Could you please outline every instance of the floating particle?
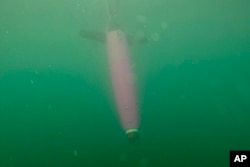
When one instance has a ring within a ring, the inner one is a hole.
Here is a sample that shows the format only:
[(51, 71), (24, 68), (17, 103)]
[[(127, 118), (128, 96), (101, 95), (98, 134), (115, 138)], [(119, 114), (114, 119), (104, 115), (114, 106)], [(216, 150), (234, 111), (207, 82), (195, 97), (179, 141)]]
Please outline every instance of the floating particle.
[(74, 149), (74, 153), (73, 151), (75, 157), (79, 156), (78, 155), (78, 153), (76, 149)]
[(79, 3), (77, 3), (76, 6), (79, 7), (82, 5)]
[(142, 31), (137, 31), (135, 35), (135, 40), (139, 42), (140, 41), (144, 38), (145, 38), (145, 33)]
[(127, 159), (127, 158), (126, 154), (120, 154), (119, 159), (121, 161), (126, 161)]
[(185, 94), (181, 94), (180, 97), (180, 99), (185, 99), (186, 98)]
[(34, 81), (32, 80), (29, 81), (31, 82), (29, 83), (34, 84)]
[(152, 40), (156, 42), (157, 41), (161, 38), (160, 37), (158, 33), (153, 33), (151, 36)]
[(146, 158), (142, 158), (139, 162), (139, 166), (142, 167), (147, 167), (148, 165), (148, 160)]
[(137, 18), (138, 22), (144, 23), (145, 24), (147, 20), (147, 18), (146, 17), (142, 15), (138, 15)]
[(144, 31), (138, 30), (140, 31), (138, 31), (135, 33), (134, 42), (137, 44), (142, 44), (147, 42), (147, 39)]
[(166, 22), (162, 22), (161, 25), (162, 30), (166, 30), (168, 27), (167, 23)]
[(50, 103), (48, 106), (49, 110), (52, 110), (52, 107)]

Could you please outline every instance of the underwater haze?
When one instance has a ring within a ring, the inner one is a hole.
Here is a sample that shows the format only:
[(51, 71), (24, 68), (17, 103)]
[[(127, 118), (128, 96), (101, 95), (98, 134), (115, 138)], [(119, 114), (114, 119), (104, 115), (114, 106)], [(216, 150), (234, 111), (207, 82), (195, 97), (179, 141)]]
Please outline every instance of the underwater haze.
[(119, 21), (125, 33), (137, 38), (144, 37), (148, 39), (148, 43), (130, 45), (131, 59), (138, 96), (138, 104), (141, 116), (140, 129), (141, 140), (139, 145), (130, 145), (117, 117), (115, 103), (110, 76), (106, 45), (98, 42), (81, 38), (80, 30), (88, 30), (105, 33), (107, 21), (107, 14), (104, 0), (0, 0), (0, 167), (98, 167), (102, 166), (113, 167), (176, 167), (188, 166), (197, 167), (229, 167), (229, 150), (250, 150), (250, 12), (250, 0), (212, 0), (208, 1), (194, 0), (120, 0), (119, 14)]

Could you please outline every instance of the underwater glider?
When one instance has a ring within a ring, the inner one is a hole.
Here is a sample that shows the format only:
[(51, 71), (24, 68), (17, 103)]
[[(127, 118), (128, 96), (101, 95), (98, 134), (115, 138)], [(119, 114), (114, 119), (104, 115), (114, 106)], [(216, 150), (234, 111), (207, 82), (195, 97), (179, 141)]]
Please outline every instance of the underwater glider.
[[(121, 125), (126, 133), (129, 141), (134, 144), (137, 144), (139, 141), (139, 112), (137, 104), (137, 98), (135, 85), (134, 81), (133, 74), (131, 67), (129, 55), (128, 44), (126, 36), (117, 23), (118, 5), (118, 1), (114, 0), (111, 5), (108, 0), (106, 0), (107, 11), (108, 15), (108, 24), (106, 30), (106, 34), (102, 33), (98, 33), (90, 31), (81, 31), (81, 37), (92, 39), (103, 42), (106, 42), (109, 64), (110, 72), (117, 109), (117, 112), (119, 116)], [(145, 38), (140, 41), (145, 42)]]

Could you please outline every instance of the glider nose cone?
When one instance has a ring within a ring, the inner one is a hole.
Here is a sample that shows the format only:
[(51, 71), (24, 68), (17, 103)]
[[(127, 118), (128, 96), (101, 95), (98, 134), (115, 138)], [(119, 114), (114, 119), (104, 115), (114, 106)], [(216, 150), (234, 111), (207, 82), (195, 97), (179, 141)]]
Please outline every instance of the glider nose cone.
[(133, 129), (135, 130), (129, 130), (126, 132), (127, 134), (128, 139), (131, 144), (135, 144), (135, 145), (139, 144), (140, 140), (140, 138), (139, 133), (137, 129)]

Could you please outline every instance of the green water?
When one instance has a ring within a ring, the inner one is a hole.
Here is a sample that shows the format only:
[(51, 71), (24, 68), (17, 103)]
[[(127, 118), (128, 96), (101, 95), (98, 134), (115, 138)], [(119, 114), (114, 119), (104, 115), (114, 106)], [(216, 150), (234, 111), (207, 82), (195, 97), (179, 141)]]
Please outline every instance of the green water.
[(204, 167), (216, 166), (221, 167), (229, 167), (229, 150), (250, 150), (250, 144), (250, 16), (250, 2), (246, 0), (235, 1), (231, 0), (204, 1), (196, 0), (161, 0), (157, 1), (141, 0), (128, 0), (121, 2), (120, 14), (120, 21), (126, 34), (145, 35), (150, 38), (150, 42), (142, 46), (131, 46), (131, 58), (138, 95), (141, 114), (141, 144), (137, 146), (130, 145), (126, 138), (117, 119), (108, 68), (108, 64), (105, 45), (83, 39), (79, 35), (80, 29), (87, 29), (101, 31), (105, 30), (106, 18), (104, 0), (69, 0), (57, 1), (45, 0), (41, 1), (31, 0), (0, 0), (0, 167), (97, 167), (101, 166), (128, 167), (177, 167), (181, 166)]

